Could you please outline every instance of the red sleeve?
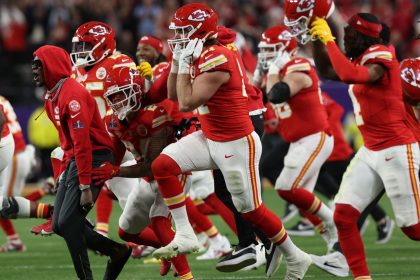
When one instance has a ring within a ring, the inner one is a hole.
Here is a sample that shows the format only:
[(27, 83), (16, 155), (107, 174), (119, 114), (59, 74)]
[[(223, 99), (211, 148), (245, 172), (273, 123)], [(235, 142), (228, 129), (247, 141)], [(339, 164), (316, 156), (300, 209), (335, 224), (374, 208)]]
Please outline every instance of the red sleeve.
[(309, 74), (312, 68), (311, 64), (307, 59), (303, 58), (294, 58), (284, 65), (280, 72), (282, 76), (285, 76), (290, 73), (295, 72), (302, 72), (308, 74)]
[[(75, 159), (79, 177), (79, 183), (89, 185), (91, 184), (92, 158), (92, 145), (90, 137), (90, 124), (92, 120), (94, 111), (89, 109), (92, 106), (96, 106), (96, 103), (91, 96), (83, 92), (80, 94), (73, 94), (65, 105), (63, 114), (67, 114), (66, 120), (73, 146), (73, 152)], [(89, 97), (92, 100), (88, 100)]]
[(327, 44), (327, 48), (332, 65), (338, 76), (342, 81), (349, 84), (358, 83), (365, 83), (369, 82), (370, 78), (369, 72), (367, 67), (363, 66), (357, 66), (350, 61), (345, 56), (334, 42), (330, 42)]
[(171, 124), (172, 124), (172, 120), (165, 109), (160, 106), (152, 105), (144, 108), (144, 113), (142, 117), (142, 123), (146, 126), (148, 131), (152, 133), (161, 129)]
[[(200, 74), (204, 72), (219, 71), (232, 72), (233, 68), (233, 63), (235, 63), (234, 53), (226, 48), (219, 46), (211, 47), (205, 50), (201, 55), (198, 61), (198, 66)], [(229, 61), (230, 58), (233, 61)]]
[(168, 63), (164, 63), (166, 64), (162, 66), (160, 66), (155, 70), (154, 71), (153, 70), (155, 79), (152, 85), (147, 93), (146, 92), (144, 104), (147, 105), (156, 104), (162, 101), (167, 98), (168, 94), (167, 89), (167, 82), (170, 71), (170, 68)]

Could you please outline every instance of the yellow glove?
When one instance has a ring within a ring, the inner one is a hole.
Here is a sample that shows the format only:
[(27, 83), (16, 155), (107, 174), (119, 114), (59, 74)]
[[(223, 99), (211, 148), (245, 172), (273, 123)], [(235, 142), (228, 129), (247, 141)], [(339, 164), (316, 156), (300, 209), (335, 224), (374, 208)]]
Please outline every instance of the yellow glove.
[(151, 80), (153, 75), (153, 72), (152, 67), (148, 62), (144, 61), (143, 60), (136, 68), (139, 72), (139, 74), (143, 77), (148, 80)]
[(330, 42), (334, 41), (335, 37), (333, 36), (329, 26), (325, 19), (317, 17), (316, 18), (313, 22), (312, 21), (310, 32), (312, 40), (313, 39), (318, 39), (325, 45), (329, 42)]

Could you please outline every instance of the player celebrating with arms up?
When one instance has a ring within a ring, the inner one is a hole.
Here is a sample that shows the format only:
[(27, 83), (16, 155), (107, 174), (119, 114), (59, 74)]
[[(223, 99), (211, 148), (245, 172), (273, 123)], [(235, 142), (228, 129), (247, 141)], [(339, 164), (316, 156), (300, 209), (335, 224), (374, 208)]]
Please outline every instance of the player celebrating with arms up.
[(358, 232), (356, 222), (360, 214), (384, 188), (390, 200), (399, 226), (408, 237), (415, 240), (420, 240), (420, 205), (418, 172), (419, 168), (419, 147), (413, 133), (407, 125), (406, 114), (403, 102), (398, 61), (387, 46), (381, 44), (380, 33), (382, 28), (380, 22), (373, 14), (359, 13), (351, 17), (345, 30), (345, 56), (335, 43), (329, 27), (325, 20), (318, 18), (312, 23), (311, 36), (320, 40), (327, 48), (332, 67), (339, 79), (349, 84), (349, 93), (352, 100), (356, 122), (362, 134), (365, 145), (361, 147), (352, 161), (343, 178), (339, 192), (335, 199), (336, 205), (334, 219), (337, 226), (340, 243), (354, 277), (358, 279), (371, 279), (366, 262), (362, 240)]
[(196, 109), (203, 130), (190, 134), (165, 148), (162, 153), (152, 164), (153, 175), (157, 181), (164, 200), (170, 209), (176, 225), (176, 234), (174, 240), (167, 246), (156, 250), (154, 255), (160, 257), (171, 257), (180, 253), (188, 253), (198, 249), (198, 242), (189, 223), (185, 209), (185, 196), (177, 177), (181, 173), (193, 170), (221, 169), (236, 207), (247, 219), (262, 231), (276, 245), (271, 251), (267, 273), (271, 277), (279, 267), (281, 252), (285, 255), (287, 263), (286, 279), (302, 279), (311, 263), (310, 257), (293, 244), (284, 229), (280, 220), (262, 203), (258, 167), (261, 150), (261, 143), (258, 136), (254, 131), (248, 113), (247, 100), (241, 63), (236, 57), (235, 53), (217, 43), (217, 14), (210, 8), (202, 4), (187, 4), (176, 11), (170, 26), (175, 31), (176, 37), (168, 41), (173, 51), (174, 57), (168, 82), (168, 91), (171, 98), (178, 99), (180, 111), (191, 111)]

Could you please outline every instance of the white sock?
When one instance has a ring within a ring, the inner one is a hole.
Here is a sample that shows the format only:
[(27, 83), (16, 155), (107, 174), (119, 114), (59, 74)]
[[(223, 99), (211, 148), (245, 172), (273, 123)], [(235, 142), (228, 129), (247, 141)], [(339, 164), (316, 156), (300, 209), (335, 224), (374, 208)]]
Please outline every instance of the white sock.
[(26, 198), (17, 196), (18, 197), (14, 197), (17, 202), (19, 206), (19, 210), (17, 216), (20, 218), (29, 218), (30, 216), (30, 201), (27, 199)]
[(174, 221), (175, 223), (176, 231), (180, 232), (183, 231), (193, 231), (191, 224), (190, 224), (186, 210), (186, 206), (185, 205), (181, 207), (180, 207), (170, 210), (171, 213)]
[(323, 203), (321, 203), (321, 206), (317, 213), (315, 215), (319, 217), (322, 221), (323, 220), (326, 225), (329, 225), (334, 224), (333, 215), (333, 214), (332, 210)]
[(219, 232), (217, 235), (211, 238), (211, 241), (214, 242), (221, 242), (222, 240), (222, 236)]
[(281, 253), (285, 256), (286, 260), (295, 260), (296, 258), (296, 253), (299, 249), (292, 241), (289, 236), (279, 245)]

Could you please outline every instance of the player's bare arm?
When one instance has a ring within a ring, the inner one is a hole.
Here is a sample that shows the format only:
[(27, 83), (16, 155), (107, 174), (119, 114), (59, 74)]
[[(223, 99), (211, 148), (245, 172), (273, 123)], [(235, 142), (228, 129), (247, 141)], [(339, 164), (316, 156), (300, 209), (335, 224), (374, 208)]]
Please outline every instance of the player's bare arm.
[(161, 152), (167, 145), (169, 136), (173, 135), (173, 129), (170, 127), (166, 127), (152, 134), (151, 137), (144, 139), (140, 141), (140, 150), (145, 152), (144, 153), (142, 160), (137, 162), (137, 164), (132, 166), (120, 167), (119, 177), (138, 178), (148, 176), (152, 176), (151, 165), (153, 161)]
[(177, 73), (175, 73), (171, 72), (168, 77), (167, 83), (168, 99), (170, 99), (176, 101), (178, 100), (176, 89), (177, 77)]
[(216, 92), (224, 83), (228, 82), (230, 78), (230, 74), (226, 72), (218, 71), (213, 72), (206, 72), (201, 74), (194, 79), (193, 83), (191, 83), (190, 75), (184, 74), (179, 74), (177, 80), (177, 93), (180, 111), (185, 112), (189, 112), (206, 103)]

